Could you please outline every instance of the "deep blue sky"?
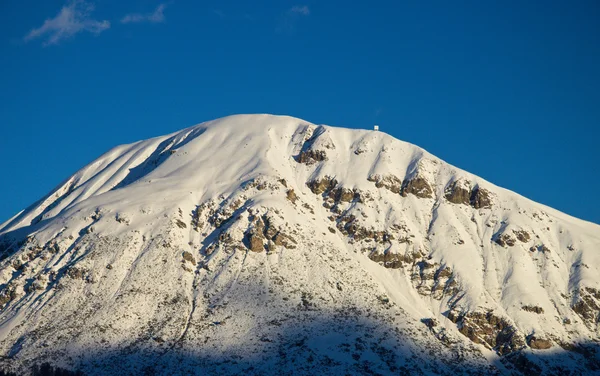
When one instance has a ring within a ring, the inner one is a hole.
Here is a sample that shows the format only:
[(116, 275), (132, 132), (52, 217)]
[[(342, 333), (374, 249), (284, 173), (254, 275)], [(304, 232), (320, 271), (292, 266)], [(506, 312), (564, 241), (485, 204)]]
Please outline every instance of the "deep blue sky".
[(369, 129), (375, 122), (394, 137), (419, 145), (450, 163), (532, 199), (584, 219), (600, 223), (600, 4), (596, 1), (358, 1), (137, 1), (103, 0), (76, 2), (44, 0), (4, 0), (0, 1), (0, 223), (43, 196), (63, 180), (113, 146), (164, 134), (210, 119), (238, 113), (268, 113), (292, 115), (317, 123)]

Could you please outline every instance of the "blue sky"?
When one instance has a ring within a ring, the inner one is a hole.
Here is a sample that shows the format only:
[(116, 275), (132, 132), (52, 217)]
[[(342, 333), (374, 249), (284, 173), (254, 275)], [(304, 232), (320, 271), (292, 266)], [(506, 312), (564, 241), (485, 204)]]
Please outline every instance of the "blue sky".
[(600, 223), (599, 127), (600, 123), (600, 7), (597, 1), (296, 1), (102, 1), (4, 0), (0, 4), (0, 173), (0, 223), (43, 196), (61, 181), (115, 145), (164, 134), (207, 120), (237, 113), (269, 113), (294, 115), (312, 122), (368, 129), (375, 123), (395, 137), (419, 145), (448, 162), (530, 198), (586, 220)]

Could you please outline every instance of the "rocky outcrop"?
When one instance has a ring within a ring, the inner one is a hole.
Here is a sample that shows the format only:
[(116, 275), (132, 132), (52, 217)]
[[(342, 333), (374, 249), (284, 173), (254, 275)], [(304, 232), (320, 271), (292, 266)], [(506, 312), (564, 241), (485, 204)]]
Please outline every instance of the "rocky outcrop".
[(297, 199), (297, 195), (295, 194), (294, 189), (288, 189), (286, 193), (286, 197), (290, 202), (295, 203)]
[(459, 204), (470, 205), (471, 199), (471, 190), (470, 185), (465, 180), (460, 179), (453, 182), (445, 191), (445, 198), (450, 202), (455, 204)]
[(597, 326), (600, 321), (600, 291), (590, 287), (584, 287), (577, 292), (576, 297), (571, 307), (575, 313), (577, 313), (581, 318), (589, 327), (594, 328)]
[(386, 175), (379, 175), (370, 175), (367, 179), (368, 181), (375, 182), (375, 186), (378, 188), (384, 188), (396, 194), (400, 194), (402, 186), (402, 182), (399, 178), (395, 176), (390, 174)]
[(450, 184), (446, 189), (444, 196), (450, 203), (468, 205), (476, 209), (492, 208), (492, 196), (491, 192), (477, 185), (473, 190), (471, 187), (471, 183), (463, 179), (458, 179)]
[(301, 151), (295, 158), (298, 163), (310, 165), (327, 160), (327, 155), (326, 150), (331, 150), (335, 149), (335, 146), (324, 127), (318, 127), (312, 136), (304, 143)]
[(519, 350), (525, 346), (525, 342), (522, 336), (513, 325), (503, 318), (495, 315), (492, 310), (485, 312), (478, 311), (463, 313), (458, 313), (452, 310), (447, 313), (448, 319), (457, 324), (460, 333), (464, 335), (475, 343), (482, 344), (487, 347), (494, 350), (500, 355), (504, 355)]
[(472, 191), (470, 202), (472, 207), (476, 209), (484, 209), (492, 207), (492, 196), (491, 192), (478, 186)]
[(527, 338), (527, 343), (532, 349), (543, 350), (548, 349), (552, 347), (552, 342), (548, 339), (543, 338), (539, 338), (533, 335), (532, 335)]
[(511, 235), (504, 233), (497, 235), (494, 240), (497, 244), (503, 247), (507, 247), (505, 246), (511, 247), (515, 245), (516, 243), (516, 239), (511, 236)]
[(401, 191), (401, 195), (406, 197), (409, 194), (415, 195), (416, 197), (423, 198), (433, 198), (433, 190), (431, 186), (427, 180), (423, 177), (418, 175), (409, 180), (405, 180), (402, 186)]
[(392, 269), (396, 269), (400, 268), (405, 264), (412, 265), (415, 261), (417, 259), (422, 257), (422, 254), (418, 253), (414, 254), (408, 253), (405, 254), (393, 253), (387, 250), (382, 253), (375, 251), (371, 252), (368, 257), (374, 262), (381, 263), (384, 267)]
[(246, 244), (247, 248), (254, 252), (261, 252), (265, 250), (265, 242), (269, 251), (274, 251), (274, 246), (282, 246), (287, 249), (292, 249), (296, 248), (297, 242), (293, 237), (284, 233), (281, 228), (275, 225), (273, 219), (267, 214), (260, 216), (254, 216), (250, 219), (254, 226), (247, 230), (246, 235)]
[(527, 231), (523, 230), (513, 230), (513, 232), (518, 240), (524, 243), (527, 243), (530, 239), (530, 235)]
[(314, 194), (321, 194), (334, 188), (338, 183), (336, 179), (328, 176), (326, 176), (320, 179), (315, 179), (310, 181), (306, 183), (311, 190)]
[(297, 162), (309, 165), (313, 164), (317, 162), (325, 161), (327, 158), (327, 154), (322, 150), (306, 150), (301, 152), (300, 152), (296, 159)]
[(430, 296), (436, 300), (440, 300), (445, 296), (453, 296), (459, 292), (457, 283), (454, 277), (452, 270), (449, 266), (443, 266), (429, 259), (422, 258), (419, 260), (415, 261), (412, 267), (410, 278), (418, 293), (424, 296)]

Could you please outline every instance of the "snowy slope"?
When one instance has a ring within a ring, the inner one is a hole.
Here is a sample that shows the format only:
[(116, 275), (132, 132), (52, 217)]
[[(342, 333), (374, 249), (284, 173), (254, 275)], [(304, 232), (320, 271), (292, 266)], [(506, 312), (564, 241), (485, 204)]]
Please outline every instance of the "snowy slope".
[(319, 126), (291, 117), (264, 115), (237, 115), (205, 123), (168, 135), (114, 148), (66, 180), (50, 194), (0, 226), (0, 347), (2, 367), (24, 373), (33, 363), (47, 362), (68, 369), (80, 369), (88, 374), (159, 373), (184, 373), (191, 370), (220, 373), (278, 374), (283, 371), (310, 374), (317, 372), (395, 374), (404, 372), (430, 374), (532, 372), (536, 374), (588, 373), (600, 370), (598, 353), (600, 300), (600, 227), (538, 204), (448, 164), (419, 148), (380, 132)]

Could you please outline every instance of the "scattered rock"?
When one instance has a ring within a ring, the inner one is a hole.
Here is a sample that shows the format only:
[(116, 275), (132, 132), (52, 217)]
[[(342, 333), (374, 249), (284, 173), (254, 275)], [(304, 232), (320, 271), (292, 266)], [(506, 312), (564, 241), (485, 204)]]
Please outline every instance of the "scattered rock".
[(182, 229), (187, 228), (187, 225), (182, 221), (183, 220), (177, 219), (176, 218), (175, 223), (178, 227)]
[(528, 232), (524, 230), (513, 230), (513, 232), (518, 240), (524, 243), (528, 242), (530, 240), (530, 236)]
[(516, 243), (516, 239), (512, 238), (509, 234), (501, 234), (497, 236), (494, 240), (497, 244), (503, 247), (509, 246), (510, 247), (514, 246)]
[(522, 309), (526, 311), (538, 314), (543, 314), (544, 312), (543, 308), (538, 306), (524, 305), (526, 306), (522, 306)]

